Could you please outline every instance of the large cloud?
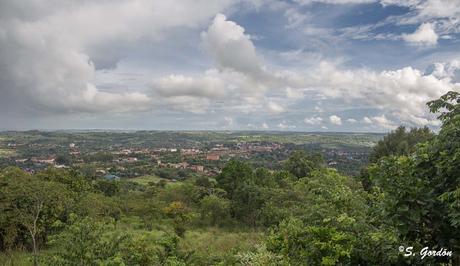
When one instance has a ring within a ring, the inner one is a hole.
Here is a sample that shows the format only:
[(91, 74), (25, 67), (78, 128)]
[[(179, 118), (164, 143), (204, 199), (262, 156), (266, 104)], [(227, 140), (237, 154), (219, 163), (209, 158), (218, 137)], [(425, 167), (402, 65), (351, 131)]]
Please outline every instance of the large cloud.
[(250, 79), (243, 82), (247, 84), (239, 83), (247, 90), (263, 90), (275, 87), (279, 87), (286, 88), (286, 86), (298, 87), (302, 85), (302, 78), (292, 71), (279, 71), (273, 70), (266, 66), (260, 57), (257, 55), (255, 47), (251, 39), (250, 35), (245, 34), (245, 29), (234, 22), (229, 20), (222, 14), (217, 14), (209, 28), (201, 34), (203, 45), (205, 49), (213, 59), (222, 72), (236, 72)]
[(263, 75), (262, 67), (256, 54), (255, 48), (250, 38), (250, 36), (245, 34), (245, 29), (232, 21), (227, 20), (225, 15), (219, 14), (214, 18), (213, 22), (206, 32), (202, 32), (202, 38), (205, 49), (209, 52), (220, 68), (225, 69), (230, 69), (239, 72), (245, 73), (256, 76)]
[[(257, 52), (249, 35), (245, 34), (244, 28), (234, 22), (227, 20), (224, 15), (218, 14), (207, 31), (203, 32), (201, 37), (206, 50), (215, 62), (218, 69), (206, 72), (200, 77), (169, 76), (158, 81), (151, 87), (161, 96), (171, 98), (180, 96), (195, 97), (199, 96), (208, 99), (206, 107), (210, 107), (210, 101), (217, 99), (225, 103), (227, 110), (232, 110), (237, 107), (243, 113), (266, 111), (273, 114), (289, 113), (289, 105), (304, 98), (304, 91), (321, 95), (326, 99), (342, 99), (350, 103), (362, 102), (379, 109), (384, 113), (401, 122), (413, 125), (434, 125), (438, 123), (426, 108), (426, 102), (436, 98), (449, 90), (458, 90), (460, 86), (452, 81), (453, 73), (457, 68), (457, 61), (449, 64), (436, 64), (432, 74), (425, 74), (421, 71), (411, 67), (394, 70), (377, 72), (366, 69), (342, 70), (339, 65), (324, 61), (312, 67), (306, 68), (302, 72), (297, 70), (274, 71), (264, 64)], [(374, 118), (375, 124), (388, 129), (394, 124), (383, 114)], [(337, 125), (341, 124), (337, 116), (332, 116), (331, 122)], [(317, 124), (318, 120), (312, 120), (306, 119), (305, 124)], [(222, 98), (222, 95), (231, 96)]]
[[(460, 67), (457, 61), (436, 64), (432, 73), (428, 74), (412, 67), (386, 71), (374, 71), (366, 69), (342, 69), (341, 65), (324, 61), (316, 65), (306, 62), (303, 69), (299, 67), (280, 69), (264, 60), (250, 35), (242, 27), (219, 12), (232, 4), (228, 1), (151, 1), (143, 0), (127, 1), (121, 0), (75, 1), (67, 2), (48, 0), (46, 4), (31, 0), (4, 2), (0, 3), (0, 110), (29, 108), (57, 113), (72, 112), (128, 112), (149, 110), (153, 108), (198, 114), (218, 112), (229, 117), (236, 117), (236, 113), (263, 115), (280, 120), (269, 122), (282, 128), (293, 127), (291, 119), (281, 122), (295, 110), (312, 109), (304, 121), (308, 125), (318, 125), (325, 122), (310, 105), (312, 95), (320, 97), (325, 102), (343, 100), (351, 104), (363, 103), (372, 108), (380, 109), (379, 114), (367, 119), (373, 124), (389, 129), (401, 121), (415, 125), (433, 125), (437, 123), (427, 111), (425, 103), (438, 97), (449, 90), (459, 90), (459, 84), (454, 82), (455, 71)], [(129, 47), (136, 47), (141, 42), (146, 42), (150, 45), (164, 41), (177, 28), (194, 29), (195, 34), (205, 28), (201, 35), (202, 47), (214, 65), (202, 67), (200, 71), (178, 72), (153, 78), (144, 91), (121, 86), (107, 87), (98, 86), (94, 76), (102, 68), (113, 68)], [(413, 34), (406, 36), (407, 41), (435, 44), (437, 31), (442, 32), (442, 27), (433, 21), (431, 26), (422, 26)], [(421, 4), (430, 2), (415, 1), (409, 8), (416, 10), (412, 16), (419, 16), (428, 12), (417, 8)], [(340, 110), (328, 110), (329, 121), (339, 126), (343, 120), (333, 113)], [(365, 1), (332, 1), (321, 1), (339, 3), (356, 3)], [(290, 108), (302, 101), (303, 107)], [(434, 9), (426, 7), (431, 15), (435, 13)], [(456, 16), (454, 12), (442, 16)], [(443, 8), (437, 16), (444, 14)]]
[[(177, 27), (197, 27), (205, 22), (216, 13), (229, 5), (231, 1), (207, 1), (203, 0), (187, 1), (154, 1), (142, 0), (126, 1), (122, 0), (110, 1), (62, 1), (51, 0), (47, 1), (1, 1), (0, 9), (0, 91), (4, 100), (19, 101), (24, 105), (37, 109), (66, 112), (123, 111), (147, 110), (156, 102), (148, 95), (141, 92), (134, 92), (126, 88), (121, 88), (102, 91), (94, 84), (94, 77), (97, 67), (112, 67), (122, 55), (110, 48), (119, 45), (135, 45), (140, 38), (154, 42), (163, 38), (168, 30)], [(7, 106), (1, 100), (0, 105)]]
[[(286, 111), (281, 105), (266, 98), (266, 93), (270, 90), (275, 90), (279, 88), (298, 87), (303, 84), (302, 79), (298, 74), (290, 71), (278, 71), (270, 70), (264, 64), (262, 59), (257, 55), (256, 50), (250, 36), (245, 33), (245, 29), (236, 23), (227, 19), (224, 14), (217, 14), (208, 28), (201, 33), (202, 47), (214, 62), (217, 69), (210, 69), (201, 75), (189, 76), (174, 74), (153, 81), (150, 85), (153, 94), (162, 97), (169, 99), (182, 96), (195, 97), (203, 97), (209, 100), (205, 107), (209, 107), (212, 100), (225, 101), (227, 108), (244, 105), (241, 111), (246, 112), (257, 112), (262, 109), (271, 113), (278, 114)], [(290, 96), (302, 94), (289, 88)], [(222, 96), (230, 96), (223, 100)]]
[(391, 113), (402, 121), (418, 125), (434, 125), (438, 123), (428, 112), (426, 106), (426, 102), (430, 100), (435, 99), (450, 90), (460, 90), (460, 84), (452, 82), (451, 77), (447, 76), (441, 77), (437, 77), (433, 74), (425, 74), (418, 70), (411, 67), (406, 67), (400, 70), (376, 72), (364, 69), (356, 70), (341, 70), (336, 65), (324, 62), (316, 70), (312, 72), (310, 81), (314, 81), (313, 85), (322, 88), (321, 91), (326, 97), (339, 98), (350, 101), (353, 100), (360, 100), (368, 103), (376, 107)]

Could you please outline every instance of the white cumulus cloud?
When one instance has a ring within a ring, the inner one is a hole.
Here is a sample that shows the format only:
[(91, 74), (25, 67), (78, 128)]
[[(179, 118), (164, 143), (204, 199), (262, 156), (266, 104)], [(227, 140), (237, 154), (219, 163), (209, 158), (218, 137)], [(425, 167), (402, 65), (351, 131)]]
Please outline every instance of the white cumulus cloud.
[(261, 75), (263, 71), (262, 67), (256, 54), (255, 48), (251, 40), (249, 35), (245, 34), (245, 29), (234, 22), (227, 20), (226, 16), (222, 14), (215, 15), (215, 17), (211, 25), (205, 33), (204, 31), (201, 35), (205, 49), (210, 53), (220, 68), (224, 69), (228, 69), (257, 76)]
[(107, 1), (103, 0), (85, 1), (24, 0), (2, 2), (0, 12), (0, 91), (1, 95), (0, 106), (4, 108), (16, 107), (11, 102), (21, 102), (21, 106), (27, 106), (32, 109), (59, 112), (124, 112), (150, 109), (158, 103), (149, 95), (141, 91), (134, 91), (130, 88), (100, 88), (95, 81), (95, 75), (99, 68), (113, 68), (122, 54), (116, 47), (136, 45), (140, 39), (154, 43), (160, 40), (168, 30), (177, 27), (196, 27), (205, 22), (215, 14), (232, 4), (226, 1), (160, 1), (137, 0), (131, 1)]
[(371, 119), (369, 117), (365, 116), (363, 119), (363, 122), (367, 124), (372, 124), (373, 123)]
[(305, 124), (314, 125), (318, 125), (322, 123), (323, 119), (320, 117), (311, 117), (309, 118), (305, 118), (304, 121)]
[(329, 120), (332, 124), (337, 125), (341, 125), (342, 123), (342, 121), (340, 117), (336, 115), (333, 115), (329, 117)]
[(414, 33), (402, 35), (402, 37), (406, 42), (417, 45), (435, 45), (437, 44), (438, 36), (434, 29), (433, 25), (430, 23), (425, 23), (421, 25), (420, 26)]
[(443, 94), (451, 90), (460, 91), (460, 83), (456, 83), (449, 77), (439, 78), (431, 74), (425, 74), (421, 71), (410, 67), (394, 70), (376, 72), (365, 69), (345, 70), (341, 70), (334, 64), (323, 62), (318, 68), (311, 73), (309, 82), (313, 86), (318, 87), (323, 95), (328, 98), (339, 98), (350, 102), (356, 100), (362, 101), (393, 114), (401, 121), (407, 123), (418, 126), (433, 124), (436, 120), (434, 116), (430, 114), (426, 104), (430, 100), (439, 98)]

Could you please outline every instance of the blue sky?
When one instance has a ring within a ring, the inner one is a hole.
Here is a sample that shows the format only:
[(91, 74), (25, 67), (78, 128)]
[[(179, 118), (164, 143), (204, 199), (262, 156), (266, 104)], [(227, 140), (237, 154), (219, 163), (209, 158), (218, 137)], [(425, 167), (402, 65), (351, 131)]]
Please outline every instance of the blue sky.
[(89, 129), (258, 130), (387, 132), (399, 125), (437, 127), (439, 123), (424, 104), (450, 90), (460, 91), (460, 7), (452, 0), (297, 0), (207, 1), (203, 0), (175, 1), (122, 0), (68, 1), (47, 0), (43, 1), (12, 1), (0, 3), (0, 129)]

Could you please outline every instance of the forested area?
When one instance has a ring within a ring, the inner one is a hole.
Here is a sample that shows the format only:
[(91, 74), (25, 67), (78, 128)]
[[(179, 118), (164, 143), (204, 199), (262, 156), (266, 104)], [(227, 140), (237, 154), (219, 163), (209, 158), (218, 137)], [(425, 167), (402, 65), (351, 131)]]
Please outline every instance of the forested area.
[[(196, 176), (176, 183), (152, 182), (144, 185), (124, 180), (92, 179), (75, 170), (50, 168), (31, 175), (15, 167), (8, 167), (0, 171), (0, 263), (7, 265), (441, 265), (460, 265), (460, 94), (451, 92), (428, 104), (431, 111), (438, 114), (443, 126), (436, 135), (426, 129), (414, 129), (407, 131), (402, 127), (389, 134), (374, 147), (370, 164), (363, 169), (359, 177), (346, 176), (328, 167), (320, 155), (294, 151), (278, 170), (256, 168), (242, 161), (230, 160), (215, 178)], [(453, 252), (453, 256), (406, 256), (399, 250), (400, 246), (413, 248), (414, 253), (425, 247), (434, 250), (446, 249)]]

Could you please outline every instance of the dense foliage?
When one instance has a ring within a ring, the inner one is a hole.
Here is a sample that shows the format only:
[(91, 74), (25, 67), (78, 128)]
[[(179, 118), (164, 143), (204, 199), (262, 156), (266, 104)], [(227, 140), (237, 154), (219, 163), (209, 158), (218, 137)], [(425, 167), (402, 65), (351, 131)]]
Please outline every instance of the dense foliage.
[(416, 150), (416, 145), (424, 142), (428, 141), (434, 137), (434, 135), (428, 127), (418, 128), (411, 128), (408, 132), (404, 126), (401, 126), (387, 135), (381, 140), (376, 145), (373, 149), (370, 155), (370, 162), (377, 162), (381, 158), (386, 156), (397, 155), (408, 155), (412, 153)]

